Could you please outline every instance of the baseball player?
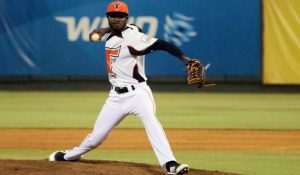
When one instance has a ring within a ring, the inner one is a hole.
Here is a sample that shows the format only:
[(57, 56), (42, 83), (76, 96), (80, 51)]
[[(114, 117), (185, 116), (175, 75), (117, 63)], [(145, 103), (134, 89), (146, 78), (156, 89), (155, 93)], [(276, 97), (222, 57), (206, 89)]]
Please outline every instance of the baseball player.
[(144, 71), (145, 55), (156, 50), (163, 50), (168, 52), (181, 60), (187, 64), (191, 59), (186, 56), (175, 46), (163, 40), (150, 37), (142, 33), (141, 29), (134, 25), (127, 25), (128, 15), (128, 5), (120, 1), (115, 1), (108, 5), (106, 14), (109, 25), (109, 28), (97, 29), (90, 34), (90, 39), (95, 41), (93, 35), (98, 35), (97, 40), (101, 38), (106, 41), (105, 48), (106, 59), (108, 75), (109, 80), (112, 86), (108, 97), (95, 123), (92, 131), (79, 146), (67, 151), (56, 151), (49, 156), (49, 161), (71, 161), (78, 160), (86, 153), (99, 146), (105, 139), (113, 128), (125, 117), (130, 114), (134, 114), (140, 119), (144, 126), (153, 149), (161, 166), (167, 170), (169, 175), (178, 175), (187, 174), (189, 170), (189, 165), (185, 164), (180, 164), (176, 161), (162, 127), (156, 116), (156, 108), (151, 89), (147, 84), (147, 78)]

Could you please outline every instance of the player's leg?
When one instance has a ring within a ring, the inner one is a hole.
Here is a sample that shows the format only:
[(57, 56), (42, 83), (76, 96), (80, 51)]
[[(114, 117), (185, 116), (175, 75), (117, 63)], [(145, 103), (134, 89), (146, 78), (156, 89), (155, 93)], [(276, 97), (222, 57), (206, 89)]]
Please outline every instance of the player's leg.
[(173, 154), (169, 144), (168, 140), (162, 127), (160, 123), (157, 119), (155, 115), (156, 115), (156, 108), (152, 93), (149, 87), (147, 86), (140, 90), (131, 100), (132, 105), (136, 105), (134, 106), (134, 110), (132, 113), (136, 114), (138, 117), (142, 122), (145, 128), (152, 147), (154, 150), (157, 157), (159, 161), (162, 166), (167, 162), (170, 161), (174, 161), (176, 160)]
[(76, 160), (81, 158), (83, 154), (84, 154), (100, 145), (105, 139), (113, 128), (124, 118), (125, 114), (121, 107), (120, 106), (119, 100), (116, 94), (112, 93), (111, 93), (109, 98), (106, 101), (94, 125), (94, 127), (92, 133), (88, 134), (87, 136), (81, 144), (73, 149), (68, 151), (65, 155), (64, 158), (67, 160)]
[(169, 175), (180, 175), (187, 174), (189, 170), (189, 165), (185, 164), (179, 164), (176, 160), (170, 147), (168, 140), (162, 127), (159, 121), (157, 120), (156, 115), (155, 103), (152, 95), (151, 88), (147, 87), (143, 89), (143, 90), (136, 94), (131, 103), (136, 104), (133, 113), (135, 113), (142, 122), (146, 130), (148, 137), (158, 159), (162, 167), (167, 169)]

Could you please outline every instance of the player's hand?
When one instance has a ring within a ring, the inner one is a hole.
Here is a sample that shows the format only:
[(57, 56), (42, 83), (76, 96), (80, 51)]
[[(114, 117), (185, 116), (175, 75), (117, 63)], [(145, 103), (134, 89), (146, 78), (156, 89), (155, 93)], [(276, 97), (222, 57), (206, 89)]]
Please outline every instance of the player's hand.
[(190, 60), (186, 65), (187, 79), (188, 84), (191, 85), (196, 85), (200, 88), (204, 85), (206, 78), (206, 70), (201, 62), (197, 59), (192, 59), (194, 60)]
[(215, 86), (217, 84), (212, 83), (208, 84), (206, 84), (206, 70), (210, 67), (211, 63), (208, 64), (204, 66), (200, 61), (201, 60), (196, 59), (192, 59), (186, 64), (187, 80), (188, 84), (191, 85), (196, 85), (200, 88), (204, 86), (205, 87)]
[(96, 42), (100, 41), (103, 36), (111, 30), (108, 28), (102, 28), (100, 29), (96, 29), (92, 31), (89, 35), (89, 40), (92, 42)]

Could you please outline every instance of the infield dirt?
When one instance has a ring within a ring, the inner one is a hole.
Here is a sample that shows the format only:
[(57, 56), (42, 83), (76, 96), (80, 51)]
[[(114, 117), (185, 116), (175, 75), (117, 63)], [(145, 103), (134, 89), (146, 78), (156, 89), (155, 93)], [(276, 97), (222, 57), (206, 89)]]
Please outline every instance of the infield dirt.
[[(283, 130), (216, 130), (194, 129), (166, 129), (166, 134), (173, 149), (180, 150), (230, 150), (253, 151), (300, 151), (300, 130), (285, 131)], [(63, 150), (70, 149), (81, 143), (81, 142), (92, 129), (0, 129), (1, 136), (0, 149), (44, 149)], [(143, 149), (152, 149), (146, 135), (145, 129), (114, 129), (103, 143), (98, 149), (118, 150)]]

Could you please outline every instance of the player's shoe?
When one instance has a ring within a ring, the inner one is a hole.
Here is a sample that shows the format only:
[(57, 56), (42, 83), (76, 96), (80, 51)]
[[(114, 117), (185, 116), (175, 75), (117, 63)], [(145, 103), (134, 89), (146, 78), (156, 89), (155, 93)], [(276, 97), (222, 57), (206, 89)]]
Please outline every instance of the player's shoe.
[(57, 151), (53, 152), (53, 153), (49, 155), (48, 160), (51, 161), (66, 161), (68, 160), (64, 159), (64, 155), (66, 154), (66, 151)]
[(189, 170), (189, 165), (185, 164), (180, 164), (175, 161), (171, 161), (167, 163), (166, 166), (168, 173), (168, 175), (181, 175), (188, 174)]

